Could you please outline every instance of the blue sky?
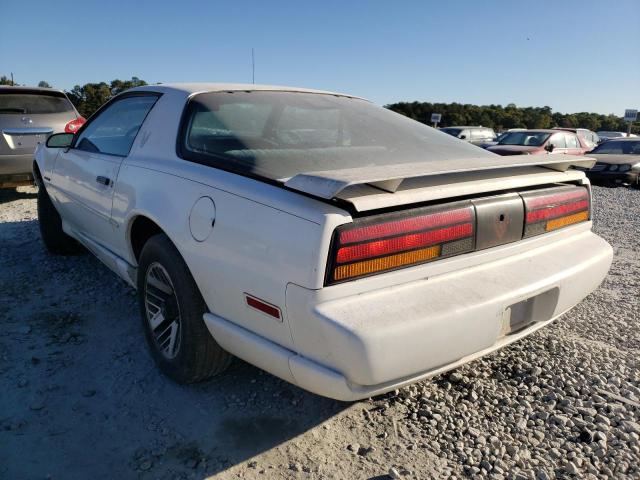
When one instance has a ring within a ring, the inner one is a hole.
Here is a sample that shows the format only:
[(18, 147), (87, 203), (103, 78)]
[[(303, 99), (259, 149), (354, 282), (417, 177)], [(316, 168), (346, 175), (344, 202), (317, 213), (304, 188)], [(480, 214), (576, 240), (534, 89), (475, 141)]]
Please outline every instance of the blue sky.
[(32, 85), (43, 79), (58, 88), (69, 89), (78, 84), (138, 76), (151, 83), (181, 81), (251, 82), (251, 47), (256, 49), (256, 83), (282, 84), (342, 91), (366, 97), (380, 104), (404, 100), (533, 106), (548, 105), (560, 112), (592, 111), (622, 115), (625, 108), (640, 108), (640, 0), (592, 1), (405, 1), (201, 1), (184, 0), (177, 2), (118, 0), (61, 2), (4, 0), (0, 12), (0, 76), (13, 73), (17, 82)]

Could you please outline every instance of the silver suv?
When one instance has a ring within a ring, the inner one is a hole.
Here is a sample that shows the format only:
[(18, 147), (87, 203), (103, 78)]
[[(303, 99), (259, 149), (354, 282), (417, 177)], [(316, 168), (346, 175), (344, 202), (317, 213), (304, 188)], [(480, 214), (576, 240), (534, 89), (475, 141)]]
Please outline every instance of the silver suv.
[(44, 88), (0, 86), (0, 188), (12, 187), (32, 183), (31, 173), (35, 150), (38, 145), (45, 142), (51, 134), (60, 132), (75, 133), (85, 121), (62, 91)]
[(496, 139), (496, 134), (493, 129), (480, 126), (453, 126), (449, 127), (444, 127), (439, 129), (443, 132), (476, 145), (480, 146), (487, 143), (492, 142)]

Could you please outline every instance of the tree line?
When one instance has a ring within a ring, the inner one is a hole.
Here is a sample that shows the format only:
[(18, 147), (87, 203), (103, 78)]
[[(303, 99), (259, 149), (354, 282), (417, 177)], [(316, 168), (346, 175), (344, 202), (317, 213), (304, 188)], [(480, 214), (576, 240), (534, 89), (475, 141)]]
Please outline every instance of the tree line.
[[(401, 102), (385, 105), (386, 108), (423, 123), (430, 124), (431, 113), (439, 113), (443, 116), (440, 126), (469, 125), (481, 125), (500, 131), (512, 128), (531, 128), (574, 127), (586, 128), (595, 131), (601, 130), (612, 131), (626, 131), (627, 126), (622, 117), (611, 114), (607, 115), (585, 112), (567, 114), (553, 111), (550, 107), (518, 107), (512, 103), (505, 106), (497, 105), (480, 106), (471, 104), (415, 102)], [(135, 76), (128, 80), (115, 79), (110, 82), (88, 83), (81, 86), (76, 84), (70, 91), (65, 92), (80, 114), (87, 118), (112, 97), (130, 88), (148, 84), (143, 80)], [(1, 75), (0, 85), (11, 85), (11, 79)], [(632, 126), (632, 133), (640, 133), (640, 125), (636, 124)], [(47, 81), (40, 81), (37, 86), (51, 88)]]
[[(567, 114), (553, 111), (550, 107), (518, 107), (512, 103), (505, 106), (499, 105), (490, 105), (480, 106), (470, 104), (415, 102), (401, 102), (385, 105), (386, 108), (423, 123), (431, 124), (431, 113), (438, 113), (442, 115), (440, 126), (468, 125), (472, 126), (479, 125), (492, 128), (497, 131), (501, 131), (512, 128), (522, 128), (537, 129), (557, 127), (573, 127), (586, 128), (593, 131), (627, 131), (627, 125), (622, 118), (613, 114), (605, 115), (596, 113), (584, 112)], [(640, 133), (640, 127), (637, 123), (632, 126), (632, 133)]]
[[(71, 90), (65, 92), (80, 114), (86, 118), (90, 116), (102, 105), (114, 96), (126, 90), (134, 87), (148, 85), (145, 81), (134, 76), (129, 80), (123, 80), (115, 79), (110, 82), (88, 83), (81, 86), (76, 84)], [(0, 76), (0, 85), (12, 85), (11, 80), (5, 76)], [(47, 81), (40, 81), (38, 87), (52, 88)]]

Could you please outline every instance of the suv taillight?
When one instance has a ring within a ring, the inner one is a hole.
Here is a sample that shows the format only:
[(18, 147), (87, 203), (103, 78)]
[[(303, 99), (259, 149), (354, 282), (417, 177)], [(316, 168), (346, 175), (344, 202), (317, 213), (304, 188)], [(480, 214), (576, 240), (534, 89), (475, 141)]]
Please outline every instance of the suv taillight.
[(524, 237), (528, 237), (538, 235), (581, 222), (589, 220), (590, 216), (590, 198), (587, 187), (570, 187), (541, 190), (534, 192), (520, 194), (524, 201), (525, 211), (525, 220)]
[(65, 130), (64, 128), (65, 133), (71, 133), (75, 134), (86, 121), (85, 117), (80, 116), (75, 119), (69, 122), (65, 125)]
[(438, 258), (446, 257), (472, 251), (474, 247), (475, 229), (475, 210), (469, 201), (450, 205), (444, 209), (440, 207), (427, 207), (404, 212), (388, 214), (366, 219), (358, 219), (352, 223), (337, 228), (334, 236), (326, 283), (330, 284), (431, 261)]

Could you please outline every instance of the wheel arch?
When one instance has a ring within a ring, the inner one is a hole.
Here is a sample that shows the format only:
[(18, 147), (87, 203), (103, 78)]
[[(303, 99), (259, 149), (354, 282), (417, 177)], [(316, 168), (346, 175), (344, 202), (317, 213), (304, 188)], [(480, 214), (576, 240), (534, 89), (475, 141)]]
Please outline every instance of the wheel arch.
[(36, 160), (34, 158), (32, 165), (32, 172), (34, 179), (34, 181), (38, 187), (39, 188), (45, 187), (44, 186), (44, 184), (41, 172), (38, 164)]
[(165, 230), (155, 221), (149, 217), (143, 214), (138, 214), (132, 218), (129, 224), (128, 235), (128, 244), (132, 258), (138, 263), (142, 250), (146, 242), (153, 236), (159, 234), (164, 234), (168, 236)]

